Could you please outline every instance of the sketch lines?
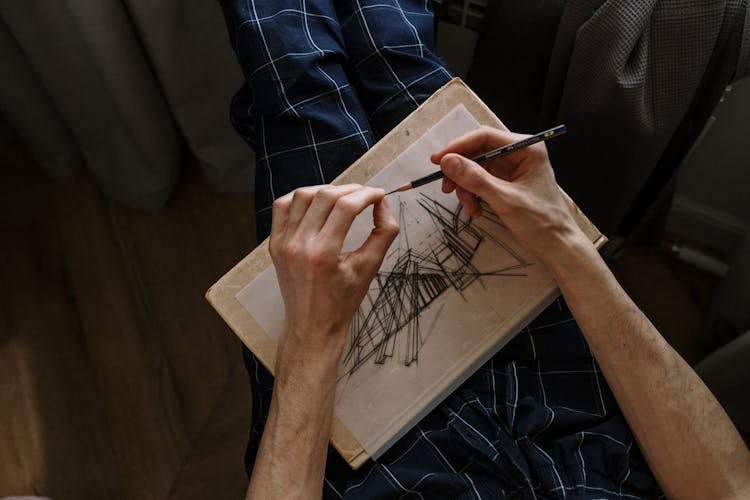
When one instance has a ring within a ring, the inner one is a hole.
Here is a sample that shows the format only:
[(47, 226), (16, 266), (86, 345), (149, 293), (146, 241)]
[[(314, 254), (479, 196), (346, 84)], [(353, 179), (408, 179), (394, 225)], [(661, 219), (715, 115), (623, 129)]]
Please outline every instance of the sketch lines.
[[(454, 210), (423, 194), (417, 200), (418, 207), (429, 216), (421, 220), (428, 220), (435, 226), (434, 235), (425, 247), (417, 249), (411, 245), (405, 230), (397, 248), (387, 257), (394, 262), (389, 271), (380, 271), (373, 282), (373, 286), (355, 315), (350, 328), (349, 340), (343, 359), (345, 370), (344, 376), (353, 373), (371, 359), (375, 364), (383, 364), (398, 353), (401, 363), (407, 366), (418, 361), (419, 352), (425, 340), (420, 321), (421, 313), (446, 291), (453, 288), (460, 294), (481, 278), (492, 277), (525, 276), (524, 268), (534, 264), (528, 262), (510, 246), (472, 219), (462, 215), (460, 204)], [(479, 270), (473, 261), (479, 249), (487, 247), (508, 255), (510, 264), (495, 269)], [(482, 219), (486, 226), (503, 226), (499, 218), (485, 205)], [(408, 211), (404, 202), (399, 203), (399, 222), (402, 228), (407, 228)]]

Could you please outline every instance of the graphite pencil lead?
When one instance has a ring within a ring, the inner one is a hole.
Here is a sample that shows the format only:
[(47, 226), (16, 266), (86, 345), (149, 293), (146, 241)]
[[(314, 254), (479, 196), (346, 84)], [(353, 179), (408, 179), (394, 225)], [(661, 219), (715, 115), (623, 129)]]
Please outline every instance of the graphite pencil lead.
[(394, 193), (401, 192), (405, 191), (412, 188), (412, 184), (408, 182), (408, 184), (403, 185), (387, 193), (386, 192), (386, 196)]

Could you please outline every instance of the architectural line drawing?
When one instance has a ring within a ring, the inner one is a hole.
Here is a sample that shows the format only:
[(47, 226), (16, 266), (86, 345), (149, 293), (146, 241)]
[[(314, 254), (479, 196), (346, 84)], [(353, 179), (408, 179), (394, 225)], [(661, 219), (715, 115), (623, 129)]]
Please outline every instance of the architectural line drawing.
[[(435, 236), (419, 248), (412, 247), (408, 239), (408, 231), (403, 231), (395, 250), (388, 255), (386, 261), (394, 261), (391, 270), (378, 272), (371, 288), (357, 312), (350, 327), (348, 342), (343, 357), (344, 372), (341, 377), (351, 375), (365, 363), (383, 364), (398, 354), (398, 361), (407, 367), (418, 361), (420, 349), (424, 344), (428, 332), (423, 332), (419, 316), (442, 294), (452, 288), (462, 295), (468, 287), (484, 278), (497, 277), (526, 277), (524, 269), (534, 264), (527, 261), (509, 245), (481, 226), (474, 220), (461, 213), (461, 204), (452, 209), (421, 193), (416, 201), (418, 205), (429, 217), (420, 220), (433, 223)], [(479, 270), (473, 260), (479, 249), (486, 246), (506, 254), (510, 260), (510, 264), (498, 268)], [(405, 229), (411, 220), (421, 223), (419, 218), (408, 213), (407, 204), (399, 199), (399, 225)], [(489, 226), (504, 227), (500, 218), (483, 202), (483, 221)]]

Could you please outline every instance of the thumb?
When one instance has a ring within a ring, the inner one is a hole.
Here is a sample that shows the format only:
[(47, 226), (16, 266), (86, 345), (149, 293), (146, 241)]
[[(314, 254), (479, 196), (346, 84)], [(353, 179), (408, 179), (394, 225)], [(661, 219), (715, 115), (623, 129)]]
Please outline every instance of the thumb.
[(398, 224), (391, 213), (384, 198), (375, 204), (373, 210), (373, 219), (374, 227), (366, 241), (362, 244), (358, 250), (352, 253), (349, 257), (354, 260), (357, 266), (363, 267), (366, 273), (375, 273), (380, 267), (387, 252), (400, 230)]
[(494, 176), (485, 169), (476, 163), (457, 154), (447, 154), (442, 159), (440, 163), (441, 169), (446, 177), (465, 190), (481, 197), (488, 201), (496, 197), (501, 188), (500, 184), (504, 181)]

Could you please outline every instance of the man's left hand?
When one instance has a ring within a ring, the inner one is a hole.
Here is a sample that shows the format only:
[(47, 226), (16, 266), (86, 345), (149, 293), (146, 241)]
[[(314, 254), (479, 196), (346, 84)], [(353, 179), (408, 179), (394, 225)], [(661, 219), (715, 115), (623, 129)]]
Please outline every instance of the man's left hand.
[[(391, 244), (399, 232), (399, 227), (387, 207), (383, 190), (352, 184), (340, 186), (320, 186), (304, 187), (276, 200), (273, 206), (273, 215), (269, 249), (276, 271), (286, 310), (285, 329), (281, 342), (279, 356), (292, 353), (303, 354), (305, 358), (321, 356), (335, 358), (336, 363), (342, 352), (349, 324), (364, 297)], [(373, 204), (373, 228), (368, 238), (357, 251), (342, 253), (343, 243), (356, 216)]]

